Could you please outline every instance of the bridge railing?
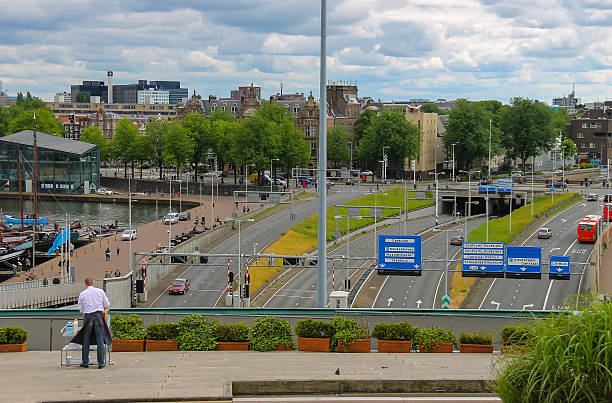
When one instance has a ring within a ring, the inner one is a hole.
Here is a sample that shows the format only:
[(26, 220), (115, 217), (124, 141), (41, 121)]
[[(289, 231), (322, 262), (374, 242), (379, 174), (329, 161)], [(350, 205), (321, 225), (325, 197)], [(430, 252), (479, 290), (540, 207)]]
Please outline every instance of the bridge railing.
[(83, 284), (79, 283), (61, 283), (59, 284), (52, 284), (47, 286), (24, 288), (17, 288), (6, 290), (0, 293), (0, 309), (35, 308), (40, 308), (56, 306), (62, 306), (75, 304), (78, 300), (78, 295), (84, 289)]

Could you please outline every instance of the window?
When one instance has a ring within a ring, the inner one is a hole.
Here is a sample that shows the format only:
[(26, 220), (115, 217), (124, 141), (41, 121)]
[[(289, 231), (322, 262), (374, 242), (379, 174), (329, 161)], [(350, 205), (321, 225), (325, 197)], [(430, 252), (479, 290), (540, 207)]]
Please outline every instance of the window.
[(313, 111), (311, 110), (308, 111), (308, 116), (311, 117), (313, 117)]
[(307, 125), (305, 128), (305, 135), (306, 137), (310, 137), (310, 126)]
[(582, 132), (578, 132), (580, 133), (577, 133), (577, 138), (584, 138), (584, 136)]
[(236, 113), (236, 107), (235, 105), (231, 107), (231, 113), (234, 114)]
[(595, 144), (594, 142), (590, 142), (589, 144), (589, 148), (593, 149), (595, 148)]
[(216, 109), (216, 105), (212, 105), (214, 106), (211, 106), (211, 112), (214, 112)]
[(582, 126), (580, 127), (585, 128), (589, 128), (589, 126), (588, 122), (582, 122)]
[(299, 109), (296, 105), (293, 109), (294, 116), (295, 115), (299, 114), (298, 113), (298, 109)]
[(587, 147), (587, 143), (586, 142), (582, 142), (581, 144), (581, 148), (586, 148)]

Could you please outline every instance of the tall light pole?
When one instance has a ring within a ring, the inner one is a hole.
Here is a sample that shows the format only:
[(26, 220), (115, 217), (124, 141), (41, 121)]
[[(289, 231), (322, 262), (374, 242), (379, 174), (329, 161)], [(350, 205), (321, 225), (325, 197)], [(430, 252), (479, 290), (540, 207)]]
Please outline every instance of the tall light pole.
[[(374, 232), (375, 252), (375, 259), (378, 255), (378, 251), (377, 232), (377, 198), (378, 192), (374, 192), (375, 199), (374, 208)], [(385, 193), (381, 193), (381, 195), (387, 195), (386, 191)]]
[(273, 190), (272, 186), (274, 179), (273, 181), (272, 169), (273, 165), (273, 161), (277, 161), (280, 159), (276, 158), (272, 158), (270, 162), (270, 192), (274, 191)]
[(491, 173), (491, 150), (492, 130), (492, 121), (490, 118), (489, 137), (489, 147), (488, 152), (489, 150), (488, 157), (488, 178), (490, 181)]
[(532, 163), (531, 182), (531, 217), (533, 217), (534, 211), (534, 167), (536, 160), (534, 155), (532, 158)]
[[(171, 178), (169, 181), (169, 215), (172, 211), (171, 208), (172, 192), (172, 188), (171, 184), (172, 180)], [(170, 251), (171, 244), (172, 230), (171, 228), (172, 224), (172, 219), (170, 216), (169, 223), (169, 231), (168, 229), (169, 237), (169, 242), (168, 247)]]
[(452, 177), (453, 175), (452, 181), (454, 184), (455, 180), (455, 147), (457, 144), (458, 143), (453, 143), (451, 144), (452, 148)]
[(248, 199), (246, 192), (248, 192), (248, 167), (250, 166), (254, 166), (254, 164), (246, 164), (245, 167), (245, 199)]
[[(132, 178), (128, 177), (128, 182), (129, 204), (129, 228), (130, 232), (129, 241), (129, 245), (130, 267), (130, 271), (134, 271), (134, 267), (132, 265), (133, 261), (132, 256), (132, 230), (131, 209), (131, 179)], [(70, 234), (69, 237), (70, 239)]]
[[(446, 232), (446, 238), (447, 236), (446, 245), (446, 254), (444, 276), (445, 274), (445, 294), (448, 294), (448, 276), (449, 254), (449, 232), (453, 231), (454, 232), (463, 232), (463, 230), (459, 228), (460, 229), (454, 229), (450, 228), (452, 229), (434, 229), (435, 232), (442, 232), (440, 231)], [(467, 235), (464, 235), (464, 240), (466, 236)]]
[(242, 291), (241, 270), (242, 263), (241, 260), (241, 222), (252, 222), (255, 220), (252, 218), (243, 219), (233, 218), (226, 218), (224, 221), (229, 222), (233, 221), (238, 223), (238, 286), (240, 301), (242, 301)]
[[(435, 201), (436, 199), (435, 206), (435, 223), (436, 227), (439, 223), (438, 208), (438, 175), (439, 173), (437, 171), (433, 173), (435, 175)], [(430, 172), (429, 171), (429, 175), (433, 174)]]
[(466, 218), (470, 216), (471, 216), (471, 173), (481, 173), (481, 171), (480, 170), (472, 171), (467, 171), (461, 170), (458, 172), (463, 173), (467, 173), (468, 175), (468, 193), (469, 213), (467, 209), (465, 211)]
[(327, 111), (326, 88), (326, 38), (327, 0), (321, 0), (321, 32), (320, 37), (321, 41), (320, 50), (320, 90), (319, 139), (318, 172), (318, 193), (319, 197), (318, 214), (318, 242), (317, 265), (317, 304), (319, 308), (326, 308), (327, 304), (326, 247), (326, 230), (327, 226), (326, 207), (326, 189), (327, 145), (326, 120)]
[(352, 176), (352, 165), (353, 153), (353, 149), (352, 145), (353, 145), (352, 141), (349, 141), (350, 153), (349, 173), (349, 175), (350, 179)]
[(383, 175), (383, 180), (386, 181), (386, 170), (387, 162), (385, 158), (385, 149), (387, 148), (391, 148), (388, 146), (383, 146), (382, 149)]

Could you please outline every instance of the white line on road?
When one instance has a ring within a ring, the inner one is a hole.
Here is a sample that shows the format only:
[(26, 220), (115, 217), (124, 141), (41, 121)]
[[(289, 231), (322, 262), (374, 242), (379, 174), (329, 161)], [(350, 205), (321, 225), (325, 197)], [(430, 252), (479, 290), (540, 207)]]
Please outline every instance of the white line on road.
[[(542, 310), (545, 310), (549, 296), (554, 280), (555, 279), (551, 279), (548, 287), (543, 305)], [(578, 240), (574, 240), (566, 250), (563, 255), (563, 256), (567, 255), (568, 252), (573, 246), (577, 241)], [(559, 248), (554, 248), (557, 249), (561, 249)], [(550, 267), (549, 270), (550, 272)]]

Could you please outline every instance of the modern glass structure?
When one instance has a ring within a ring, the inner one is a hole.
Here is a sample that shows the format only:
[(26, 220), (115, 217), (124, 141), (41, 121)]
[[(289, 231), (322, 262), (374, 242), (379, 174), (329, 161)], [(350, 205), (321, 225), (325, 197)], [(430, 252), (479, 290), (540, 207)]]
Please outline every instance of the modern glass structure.
[[(37, 132), (38, 191), (50, 193), (65, 193), (80, 194), (94, 192), (99, 187), (100, 177), (99, 147), (92, 144), (64, 138), (49, 134)], [(33, 141), (34, 133), (30, 129), (5, 136), (0, 138), (0, 186), (3, 191), (19, 192), (19, 182), (18, 161), (21, 166), (21, 173), (22, 191), (27, 192), (33, 191), (34, 152)]]

